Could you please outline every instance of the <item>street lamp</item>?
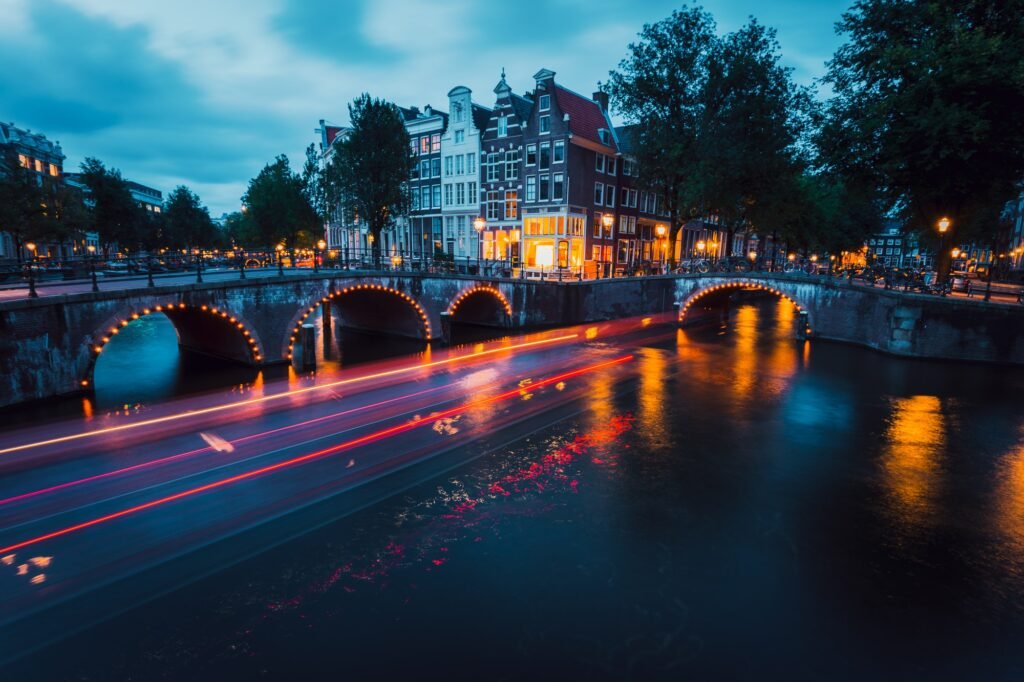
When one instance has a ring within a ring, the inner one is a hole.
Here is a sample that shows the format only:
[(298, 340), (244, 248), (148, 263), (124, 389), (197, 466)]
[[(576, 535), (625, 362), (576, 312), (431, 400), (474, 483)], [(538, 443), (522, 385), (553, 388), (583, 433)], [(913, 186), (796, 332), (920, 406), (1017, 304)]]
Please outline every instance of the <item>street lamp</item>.
[(97, 279), (95, 264), (95, 255), (96, 247), (92, 244), (87, 244), (87, 250), (89, 254), (90, 272), (93, 292), (98, 292), (99, 290)]
[[(611, 237), (611, 230), (614, 223), (614, 215), (606, 213), (602, 217), (602, 224), (604, 228), (603, 238), (607, 239)], [(601, 264), (602, 270), (604, 263), (603, 257), (604, 249), (602, 246), (602, 255)], [(614, 270), (609, 274), (614, 277)]]
[(34, 263), (36, 255), (36, 244), (32, 242), (27, 242), (24, 247), (31, 253), (28, 269), (29, 297), (32, 298), (37, 298), (38, 294), (35, 288), (34, 269)]
[(197, 275), (196, 282), (201, 283), (203, 282), (202, 275), (202, 269), (203, 263), (202, 259), (203, 253), (201, 249), (195, 248), (197, 249), (193, 249), (193, 255), (196, 256), (196, 271)]
[(757, 259), (757, 252), (754, 250), (750, 250), (747, 255), (751, 263), (752, 270)]
[(666, 259), (667, 243), (665, 240), (667, 233), (667, 229), (665, 225), (659, 224), (655, 226), (655, 234), (659, 242), (661, 254), (660, 259), (663, 265)]
[[(940, 237), (940, 242), (938, 252), (943, 257), (945, 253), (945, 244), (946, 234), (953, 223), (949, 218), (944, 216), (937, 223), (937, 227)], [(940, 263), (936, 263), (936, 266), (939, 271), (939, 281), (944, 283), (945, 279)]]
[(279, 275), (283, 276), (283, 262), (282, 258), (284, 249), (284, 245), (279, 243), (275, 248), (277, 256), (278, 270)]
[(478, 238), (478, 274), (480, 274), (481, 261), (483, 256), (482, 233), (486, 225), (486, 220), (482, 217), (479, 216), (473, 219), (473, 227), (477, 234)]
[(313, 260), (313, 268), (314, 272), (318, 272), (318, 262), (319, 254), (324, 250), (326, 246), (326, 242), (321, 238), (316, 244), (316, 249), (314, 253)]

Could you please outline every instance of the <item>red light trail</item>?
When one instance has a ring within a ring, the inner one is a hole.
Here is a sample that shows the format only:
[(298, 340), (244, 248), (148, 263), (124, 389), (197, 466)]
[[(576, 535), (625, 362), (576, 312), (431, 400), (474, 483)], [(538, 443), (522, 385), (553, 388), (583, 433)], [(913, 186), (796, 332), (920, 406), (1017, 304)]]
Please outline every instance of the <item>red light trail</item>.
[[(31, 498), (87, 483), (178, 460), (211, 450), (211, 447), (203, 447), (99, 474), (58, 484), (6, 498), (0, 500), (0, 506)], [(273, 434), (308, 426), (345, 415), (381, 407), (391, 403), (412, 398), (451, 387), (454, 384), (447, 384), (367, 405), (349, 409), (297, 423), (246, 436), (230, 441), (231, 444), (235, 445)]]
[[(365, 445), (396, 435), (479, 406), (503, 401), (520, 395), (522, 389), (518, 387), (497, 395), (474, 401), (432, 415), (428, 418), (397, 425), (333, 446), (240, 474), (189, 489), (115, 512), (7, 546), (0, 549), (0, 554), (7, 554), (44, 541), (60, 537), (136, 513), (208, 491), (338, 453), (358, 446)], [(634, 357), (630, 354), (537, 381), (530, 385), (531, 390), (604, 368), (628, 362)]]
[(271, 401), (335, 387), (403, 374), (459, 362), (497, 353), (548, 344), (577, 338), (579, 334), (570, 334), (548, 339), (544, 339), (491, 349), (456, 357), (377, 373), (283, 392), (277, 394), (169, 415), (116, 426), (109, 427), (0, 449), (0, 455), (75, 440), (188, 418)]

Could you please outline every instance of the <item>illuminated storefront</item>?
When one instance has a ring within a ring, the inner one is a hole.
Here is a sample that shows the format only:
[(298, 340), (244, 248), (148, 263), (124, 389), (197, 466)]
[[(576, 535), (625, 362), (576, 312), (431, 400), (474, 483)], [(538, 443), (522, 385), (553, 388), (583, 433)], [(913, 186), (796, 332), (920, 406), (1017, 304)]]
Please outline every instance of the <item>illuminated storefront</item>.
[(557, 268), (566, 269), (580, 268), (583, 262), (585, 216), (576, 214), (555, 214), (524, 217), (523, 237), (524, 247), (524, 266), (528, 268), (545, 269)]

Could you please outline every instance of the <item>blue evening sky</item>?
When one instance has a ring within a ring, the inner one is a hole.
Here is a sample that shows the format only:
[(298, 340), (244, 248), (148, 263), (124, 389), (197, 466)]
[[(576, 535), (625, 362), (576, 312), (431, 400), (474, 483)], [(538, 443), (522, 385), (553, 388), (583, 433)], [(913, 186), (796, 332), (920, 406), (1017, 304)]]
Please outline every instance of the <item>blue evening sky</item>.
[[(644, 23), (657, 21), (684, 3), (664, 0), (520, 0), (510, 3), (479, 0), (162, 0), (0, 0), (0, 118), (61, 141), (71, 171), (87, 156), (96, 156), (128, 177), (166, 192), (183, 183), (197, 191), (215, 216), (237, 209), (248, 180), (278, 153), (287, 153), (297, 167), (321, 117), (343, 125), (348, 101), (363, 91), (407, 105), (446, 107), (446, 92), (457, 84), (472, 88), (475, 100), (489, 107), (502, 66), (517, 93), (532, 87), (531, 75), (543, 66), (556, 72), (559, 83), (588, 95), (618, 63)], [(723, 32), (740, 27), (750, 15), (777, 29), (784, 60), (799, 82), (810, 84), (824, 73), (824, 63), (839, 44), (833, 25), (852, 2), (845, 0), (705, 0)]]

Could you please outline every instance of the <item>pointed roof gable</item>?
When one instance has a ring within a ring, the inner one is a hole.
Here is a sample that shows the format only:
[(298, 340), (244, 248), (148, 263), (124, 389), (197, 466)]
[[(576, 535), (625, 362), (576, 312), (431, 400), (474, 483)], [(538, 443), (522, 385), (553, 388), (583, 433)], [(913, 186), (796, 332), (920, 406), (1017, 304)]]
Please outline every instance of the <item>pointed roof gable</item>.
[(528, 121), (533, 107), (533, 101), (525, 97), (513, 93), (510, 97), (513, 110), (520, 121), (524, 123)]

